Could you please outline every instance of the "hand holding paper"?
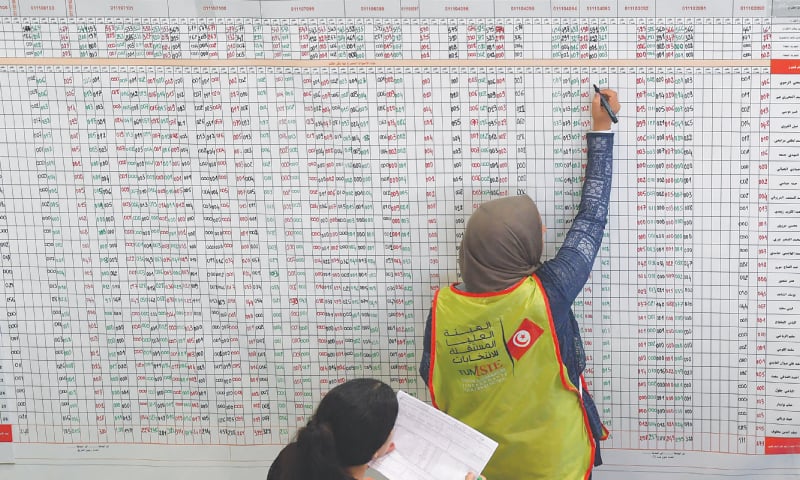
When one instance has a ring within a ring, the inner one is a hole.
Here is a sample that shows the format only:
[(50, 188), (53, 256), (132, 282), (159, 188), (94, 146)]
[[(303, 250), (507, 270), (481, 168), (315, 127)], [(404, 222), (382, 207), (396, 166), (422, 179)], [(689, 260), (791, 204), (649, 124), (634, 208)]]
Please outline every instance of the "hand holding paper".
[[(398, 391), (399, 411), (394, 434), (395, 450), (371, 463), (370, 466), (391, 480), (458, 480), (467, 479), (469, 473), (482, 471), (497, 447), (497, 443), (479, 432), (402, 391)], [(472, 478), (479, 479), (476, 472)]]

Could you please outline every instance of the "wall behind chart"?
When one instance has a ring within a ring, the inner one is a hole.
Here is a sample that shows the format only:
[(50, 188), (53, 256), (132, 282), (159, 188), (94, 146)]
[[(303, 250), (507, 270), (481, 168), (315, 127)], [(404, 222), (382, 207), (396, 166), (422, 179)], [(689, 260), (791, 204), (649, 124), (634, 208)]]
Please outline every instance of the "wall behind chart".
[(614, 187), (606, 236), (589, 282), (573, 307), (588, 351), (586, 379), (611, 433), (597, 478), (635, 478), (792, 477), (800, 466), (800, 367), (798, 361), (800, 122), (800, 12), (794, 2), (778, 0), (712, 0), (278, 1), (170, 1), (0, 0), (0, 432), (0, 458), (17, 464), (0, 467), (2, 478), (48, 478), (53, 475), (176, 478), (263, 478), (271, 461), (330, 388), (353, 377), (377, 377), (416, 396), (428, 398), (418, 372), (424, 322), (435, 288), (457, 281), (457, 250), (465, 223), (478, 204), (494, 198), (525, 194), (537, 200), (547, 226), (545, 257), (553, 256), (570, 226), (580, 198), (593, 84), (618, 90), (623, 105), (616, 131)]

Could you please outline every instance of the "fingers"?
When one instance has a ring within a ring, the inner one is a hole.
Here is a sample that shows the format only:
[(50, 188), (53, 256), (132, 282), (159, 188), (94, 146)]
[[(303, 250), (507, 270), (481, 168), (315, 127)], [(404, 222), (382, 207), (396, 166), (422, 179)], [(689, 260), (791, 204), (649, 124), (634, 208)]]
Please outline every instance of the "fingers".
[(608, 102), (610, 109), (615, 114), (620, 110), (620, 106), (617, 94), (614, 90), (608, 89), (602, 89), (599, 94), (595, 94), (592, 103), (592, 129), (604, 131), (611, 128), (612, 121), (608, 113), (602, 105), (601, 98), (605, 98)]
[(620, 105), (617, 92), (613, 90), (609, 89), (605, 89), (600, 92), (605, 96), (612, 110), (616, 114), (620, 109)]
[[(600, 93), (603, 97), (605, 97), (614, 113), (618, 112), (620, 108), (620, 105), (617, 92), (613, 90), (609, 89), (602, 89)], [(600, 96), (596, 94), (593, 101), (600, 105)]]

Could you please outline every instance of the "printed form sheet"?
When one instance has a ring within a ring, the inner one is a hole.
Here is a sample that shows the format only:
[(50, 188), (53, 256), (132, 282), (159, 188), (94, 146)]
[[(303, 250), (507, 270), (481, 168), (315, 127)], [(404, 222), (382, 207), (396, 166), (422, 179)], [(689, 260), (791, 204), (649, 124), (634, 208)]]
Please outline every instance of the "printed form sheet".
[(458, 280), (457, 250), (468, 215), (484, 200), (525, 193), (537, 200), (547, 226), (545, 257), (551, 257), (564, 239), (579, 202), (593, 84), (618, 90), (622, 104), (615, 142), (614, 187), (607, 234), (593, 271), (574, 308), (587, 350), (586, 380), (612, 436), (604, 444), (599, 478), (754, 476), (791, 479), (798, 472), (800, 447), (800, 258), (800, 27), (798, 2), (779, 0), (230, 1), (0, 0), (0, 377), (0, 455), (12, 448), (18, 463), (32, 458), (170, 460), (183, 457), (270, 462), (330, 388), (352, 377), (373, 376), (426, 401), (428, 396), (418, 372), (424, 323), (435, 288)]
[(391, 480), (463, 479), (469, 471), (478, 475), (486, 465), (497, 447), (497, 442), (429, 405), (409, 395), (401, 390), (398, 394), (399, 411), (393, 437), (396, 449), (388, 454), (371, 463), (370, 466), (383, 474)]

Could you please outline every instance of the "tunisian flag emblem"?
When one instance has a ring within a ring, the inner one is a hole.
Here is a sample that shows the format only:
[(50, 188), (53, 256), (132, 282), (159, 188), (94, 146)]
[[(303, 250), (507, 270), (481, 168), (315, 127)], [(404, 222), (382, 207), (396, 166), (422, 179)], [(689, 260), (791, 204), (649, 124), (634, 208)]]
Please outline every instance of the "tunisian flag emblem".
[(544, 332), (542, 328), (537, 325), (527, 318), (525, 318), (519, 327), (507, 342), (508, 351), (515, 360), (519, 360), (533, 345)]

